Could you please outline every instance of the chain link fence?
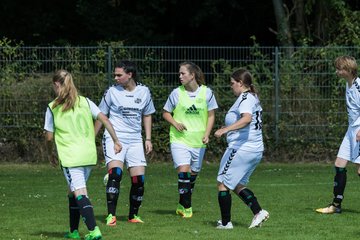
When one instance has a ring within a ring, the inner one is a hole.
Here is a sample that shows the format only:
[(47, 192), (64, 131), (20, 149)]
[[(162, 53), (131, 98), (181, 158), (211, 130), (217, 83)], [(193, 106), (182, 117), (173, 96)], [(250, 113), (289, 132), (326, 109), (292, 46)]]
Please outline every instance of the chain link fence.
[[(168, 126), (161, 117), (162, 108), (171, 90), (179, 85), (178, 75), (179, 63), (189, 60), (199, 65), (205, 73), (206, 83), (215, 93), (220, 107), (216, 115), (216, 127), (220, 127), (224, 120), (224, 115), (235, 100), (229, 85), (229, 75), (235, 69), (241, 67), (247, 68), (252, 72), (264, 111), (264, 138), (267, 149), (274, 151), (279, 148), (292, 149), (303, 149), (311, 147), (337, 148), (346, 129), (347, 119), (344, 97), (345, 81), (336, 77), (333, 62), (338, 55), (351, 55), (358, 59), (360, 52), (358, 47), (309, 47), (293, 48), (271, 47), (198, 47), (132, 46), (61, 47), (0, 47), (0, 152), (3, 152), (6, 145), (13, 143), (20, 152), (20, 156), (39, 148), (32, 143), (42, 140), (43, 119), (47, 103), (54, 98), (51, 86), (51, 77), (56, 69), (67, 69), (73, 73), (76, 85), (82, 94), (99, 103), (102, 95), (106, 88), (113, 83), (113, 67), (115, 62), (121, 59), (130, 59), (138, 64), (140, 75), (140, 81), (150, 87), (157, 111), (154, 115), (154, 127), (155, 149), (160, 153), (168, 153)], [(220, 144), (216, 142), (208, 147), (213, 154), (222, 154), (224, 142)]]

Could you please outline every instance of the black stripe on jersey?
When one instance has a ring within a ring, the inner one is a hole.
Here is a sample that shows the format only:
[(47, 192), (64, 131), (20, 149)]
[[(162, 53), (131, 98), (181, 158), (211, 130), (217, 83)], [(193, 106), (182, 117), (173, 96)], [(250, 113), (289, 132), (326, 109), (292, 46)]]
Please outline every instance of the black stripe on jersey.
[(147, 86), (142, 83), (137, 81), (136, 81), (135, 82), (136, 86)]
[(135, 82), (137, 86), (142, 86), (147, 88), (149, 92), (150, 96), (150, 98), (152, 98), (152, 94), (150, 88), (146, 85), (140, 82)]
[(231, 152), (229, 157), (225, 165), (223, 170), (220, 175), (222, 175), (226, 174), (230, 166), (235, 155), (237, 151), (238, 150), (232, 149), (232, 152)]
[(248, 96), (249, 92), (244, 92), (242, 96), (242, 98), (238, 106), (239, 107), (243, 101), (247, 99), (247, 94)]
[(103, 95), (103, 99), (105, 97), (107, 93), (110, 89), (112, 87), (116, 87), (117, 84), (114, 84), (112, 85), (105, 90)]
[(360, 87), (356, 80), (355, 79), (354, 84), (358, 92), (360, 93)]
[(110, 89), (111, 87), (115, 87), (118, 85), (116, 84), (111, 85), (113, 86), (108, 87), (105, 91), (101, 100), (100, 99), (100, 103), (103, 99), (108, 108), (110, 108), (109, 104), (107, 102), (105, 96), (106, 98), (107, 93)]
[(104, 156), (109, 157), (107, 158), (111, 158), (107, 155), (106, 143), (106, 139), (105, 141), (106, 137), (104, 136), (103, 135), (102, 142)]
[(69, 184), (70, 186), (72, 182), (72, 178), (68, 167), (64, 167), (66, 173), (66, 177), (69, 182)]
[[(173, 107), (173, 111), (176, 107), (176, 106), (174, 102), (173, 102), (171, 98), (168, 98), (172, 107)], [(180, 94), (178, 92), (178, 100), (180, 98)], [(171, 95), (171, 94), (170, 93), (170, 95)]]
[(145, 105), (143, 109), (146, 109), (148, 106), (152, 101), (151, 97), (150, 99), (146, 105)]
[(212, 91), (211, 90), (211, 95), (209, 99), (209, 102), (211, 102), (211, 98), (212, 99), (214, 95)]

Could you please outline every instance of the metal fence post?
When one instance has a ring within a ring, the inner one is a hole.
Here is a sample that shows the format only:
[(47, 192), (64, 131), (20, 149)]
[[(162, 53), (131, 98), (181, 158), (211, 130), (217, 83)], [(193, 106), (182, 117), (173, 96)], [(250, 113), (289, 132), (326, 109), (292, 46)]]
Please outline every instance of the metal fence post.
[(275, 106), (274, 108), (275, 112), (275, 142), (276, 146), (278, 145), (279, 141), (279, 123), (280, 105), (280, 98), (279, 93), (280, 95), (280, 89), (279, 68), (279, 53), (280, 55), (279, 48), (277, 47), (275, 47), (275, 74), (274, 78), (275, 82)]
[(107, 53), (107, 75), (108, 85), (110, 86), (112, 79), (112, 51), (111, 46), (108, 46)]

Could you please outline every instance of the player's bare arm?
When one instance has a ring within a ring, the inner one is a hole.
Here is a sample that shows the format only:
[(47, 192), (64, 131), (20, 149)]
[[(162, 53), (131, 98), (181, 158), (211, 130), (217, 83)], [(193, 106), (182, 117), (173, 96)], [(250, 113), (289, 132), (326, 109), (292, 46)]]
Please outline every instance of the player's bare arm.
[(102, 125), (101, 121), (97, 120), (96, 119), (94, 126), (95, 135), (96, 137), (99, 132), (102, 126)]
[(152, 135), (152, 116), (150, 115), (144, 115), (143, 117), (143, 121), (145, 133), (146, 138), (145, 139), (145, 146), (146, 154), (150, 154), (148, 153), (152, 152), (153, 148), (151, 140)]
[(214, 125), (215, 121), (215, 110), (211, 110), (209, 111), (208, 112), (208, 120), (205, 133), (203, 138), (202, 141), (204, 144), (208, 144), (209, 140), (209, 137), (211, 133), (211, 131)]
[(58, 166), (58, 160), (56, 150), (54, 145), (53, 142), (54, 137), (53, 132), (45, 131), (44, 134), (45, 134), (45, 138), (47, 153), (48, 159), (51, 165), (55, 167)]
[(119, 153), (122, 149), (122, 146), (117, 137), (114, 129), (111, 123), (107, 117), (102, 113), (100, 112), (97, 117), (97, 121), (98, 119), (105, 127), (109, 133), (112, 138), (114, 142), (114, 149), (115, 153)]
[(248, 113), (243, 113), (238, 121), (233, 124), (226, 127), (223, 127), (217, 130), (214, 135), (218, 138), (222, 136), (222, 135), (227, 133), (230, 131), (236, 130), (244, 127), (251, 123), (252, 118), (252, 114)]
[(163, 118), (173, 126), (180, 132), (185, 131), (183, 130), (187, 130), (186, 126), (184, 124), (176, 122), (172, 116), (172, 114), (166, 111), (164, 111), (163, 114)]

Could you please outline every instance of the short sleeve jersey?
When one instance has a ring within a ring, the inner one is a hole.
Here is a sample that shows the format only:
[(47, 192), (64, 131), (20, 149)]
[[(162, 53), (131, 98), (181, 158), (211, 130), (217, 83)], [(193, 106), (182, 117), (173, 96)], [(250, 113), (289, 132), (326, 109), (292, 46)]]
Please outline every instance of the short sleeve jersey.
[(251, 123), (243, 128), (237, 130), (231, 131), (227, 133), (227, 138), (228, 146), (232, 148), (237, 149), (253, 152), (259, 152), (264, 150), (262, 132), (262, 108), (259, 101), (258, 97), (254, 95), (249, 92), (244, 92), (238, 97), (236, 101), (229, 110), (226, 114), (225, 119), (225, 125), (228, 126), (233, 124), (241, 119), (241, 114), (246, 113), (250, 113), (252, 117)]
[[(179, 100), (179, 88), (175, 88), (171, 93), (168, 98), (163, 108), (165, 111), (169, 112), (173, 112), (173, 111), (177, 105), (177, 104)], [(214, 110), (218, 108), (218, 105), (215, 96), (210, 88), (207, 87), (206, 92), (206, 102), (207, 100), (208, 111)], [(200, 86), (195, 92), (191, 92), (187, 91), (188, 94), (190, 98), (195, 98), (200, 91)]]
[[(142, 115), (149, 115), (155, 112), (155, 108), (151, 96), (150, 90), (144, 85), (137, 83), (137, 85), (133, 91), (127, 91), (120, 85), (116, 84), (110, 87), (105, 93), (99, 105), (100, 110), (106, 115), (108, 115), (109, 119), (113, 126), (119, 139), (125, 143), (142, 142), (142, 137), (141, 133), (142, 129)], [(110, 137), (109, 133), (105, 130), (105, 136)]]
[(348, 117), (348, 122), (350, 127), (359, 127), (360, 125), (360, 78), (356, 78), (353, 83), (351, 87), (349, 87), (347, 83), (346, 86), (346, 102)]
[[(45, 118), (44, 129), (49, 132), (54, 132), (54, 125), (53, 116), (51, 111), (48, 106), (45, 114)], [(101, 112), (97, 105), (89, 99), (87, 97), (86, 99), (89, 104), (90, 110), (92, 114), (93, 119), (96, 119), (99, 113)]]

